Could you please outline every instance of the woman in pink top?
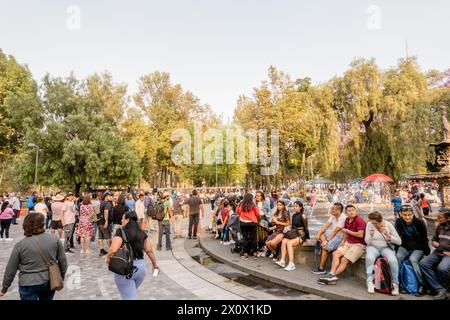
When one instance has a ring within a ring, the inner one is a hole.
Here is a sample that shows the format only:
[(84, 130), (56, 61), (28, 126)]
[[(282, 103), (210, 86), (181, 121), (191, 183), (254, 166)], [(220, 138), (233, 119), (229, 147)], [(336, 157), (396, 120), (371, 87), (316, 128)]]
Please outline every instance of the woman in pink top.
[(253, 195), (249, 193), (244, 196), (243, 200), (237, 209), (237, 213), (240, 218), (240, 227), (243, 238), (243, 253), (241, 257), (243, 259), (248, 259), (248, 255), (253, 255), (254, 259), (257, 260), (257, 236), (256, 232), (257, 224), (257, 220), (259, 216), (259, 209), (255, 205), (253, 201)]
[(95, 225), (91, 222), (91, 218), (95, 213), (95, 208), (91, 201), (91, 197), (88, 195), (83, 198), (83, 201), (80, 207), (80, 211), (78, 227), (76, 233), (80, 237), (81, 245), (81, 253), (90, 253), (90, 245), (91, 241), (90, 240), (93, 236), (95, 232)]
[(9, 238), (9, 233), (10, 225), (11, 225), (14, 214), (14, 212), (10, 206), (9, 201), (4, 201), (0, 208), (0, 233), (1, 237), (0, 240), (3, 241), (4, 233), (6, 236), (6, 241), (11, 241), (14, 239)]

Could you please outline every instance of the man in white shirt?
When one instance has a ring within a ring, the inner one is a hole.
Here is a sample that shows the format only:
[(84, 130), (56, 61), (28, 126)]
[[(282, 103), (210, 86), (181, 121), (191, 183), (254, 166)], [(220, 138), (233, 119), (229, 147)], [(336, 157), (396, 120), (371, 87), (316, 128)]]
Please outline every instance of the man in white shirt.
[(135, 204), (135, 209), (137, 216), (139, 225), (141, 228), (141, 229), (145, 231), (146, 229), (146, 225), (147, 225), (145, 217), (145, 204), (144, 202), (145, 198), (143, 193), (139, 194), (138, 199)]
[(343, 237), (341, 231), (344, 227), (345, 221), (347, 217), (343, 211), (344, 207), (341, 203), (335, 203), (331, 209), (331, 215), (327, 222), (323, 226), (319, 231), (316, 236), (316, 240), (321, 244), (321, 256), (320, 265), (311, 271), (313, 274), (317, 274), (321, 275), (326, 273), (325, 267), (329, 254), (336, 250), (342, 241)]

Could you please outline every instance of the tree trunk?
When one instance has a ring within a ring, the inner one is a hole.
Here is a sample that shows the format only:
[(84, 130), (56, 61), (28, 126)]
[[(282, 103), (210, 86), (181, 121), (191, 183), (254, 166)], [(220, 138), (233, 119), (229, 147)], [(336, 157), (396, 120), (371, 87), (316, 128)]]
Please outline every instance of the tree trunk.
[(78, 197), (79, 197), (80, 193), (81, 187), (82, 184), (80, 183), (76, 183), (75, 186), (75, 196)]
[(301, 179), (304, 179), (305, 168), (306, 156), (306, 151), (304, 151), (303, 150), (302, 155), (301, 169), (300, 171)]

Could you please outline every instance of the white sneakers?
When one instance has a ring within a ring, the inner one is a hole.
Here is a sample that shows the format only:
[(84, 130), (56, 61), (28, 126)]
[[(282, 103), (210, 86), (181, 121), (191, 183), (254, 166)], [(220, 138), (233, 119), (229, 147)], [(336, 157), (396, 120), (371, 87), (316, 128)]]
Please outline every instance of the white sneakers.
[(284, 260), (282, 260), (275, 262), (277, 265), (283, 268), (287, 267), (286, 266), (286, 265)]
[(9, 242), (13, 241), (13, 239), (11, 238), (7, 238), (3, 239), (2, 237), (2, 240)]
[(289, 262), (289, 264), (283, 269), (286, 271), (292, 271), (296, 269), (295, 264), (291, 262)]
[(391, 293), (391, 295), (395, 296), (399, 295), (399, 288), (398, 284), (393, 283), (395, 284), (393, 284), (393, 289)]
[(375, 286), (373, 282), (372, 281), (368, 281), (370, 282), (367, 282), (367, 289), (368, 293), (372, 294), (375, 292), (374, 288), (375, 290)]

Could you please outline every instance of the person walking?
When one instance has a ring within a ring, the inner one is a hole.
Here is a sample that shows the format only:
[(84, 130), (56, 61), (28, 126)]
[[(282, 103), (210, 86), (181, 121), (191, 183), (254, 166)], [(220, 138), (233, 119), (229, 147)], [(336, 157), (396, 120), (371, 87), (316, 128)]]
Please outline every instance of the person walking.
[(52, 218), (51, 201), (52, 199), (49, 197), (45, 197), (45, 202), (44, 202), (47, 207), (47, 214), (45, 223), (46, 225), (46, 229), (50, 229), (51, 227)]
[(186, 216), (183, 208), (184, 202), (177, 194), (174, 194), (173, 199), (173, 206), (174, 226), (174, 239), (177, 238), (182, 238), (181, 225), (183, 220)]
[(53, 300), (55, 291), (50, 290), (48, 266), (43, 259), (37, 252), (38, 247), (50, 261), (58, 265), (63, 279), (68, 267), (66, 256), (64, 252), (63, 246), (60, 241), (55, 235), (45, 232), (45, 219), (43, 215), (39, 213), (30, 213), (24, 219), (23, 226), (25, 238), (20, 241), (14, 246), (5, 270), (0, 297), (6, 294), (14, 279), (18, 270), (19, 272), (19, 294), (21, 300)]
[(83, 201), (80, 206), (79, 222), (77, 229), (77, 236), (80, 237), (81, 250), (80, 254), (86, 253), (91, 253), (90, 247), (91, 239), (94, 234), (95, 229), (94, 224), (90, 221), (95, 214), (95, 206), (91, 204), (91, 196), (87, 195), (83, 197)]
[(53, 235), (57, 229), (58, 231), (59, 238), (62, 238), (62, 232), (63, 228), (62, 219), (63, 211), (65, 206), (64, 202), (63, 202), (65, 198), (62, 195), (58, 195), (52, 198), (54, 202), (51, 205), (52, 216), (51, 227), (51, 231)]
[(160, 251), (162, 247), (162, 242), (163, 234), (165, 234), (166, 238), (166, 250), (172, 250), (172, 248), (170, 236), (170, 228), (171, 220), (173, 224), (173, 212), (172, 207), (170, 201), (170, 193), (166, 192), (164, 192), (162, 196), (162, 197), (164, 201), (164, 209), (165, 215), (163, 219), (163, 220), (158, 222), (158, 239), (157, 250)]
[(17, 225), (17, 219), (19, 215), (20, 207), (20, 200), (17, 193), (13, 193), (10, 195), (10, 199), (11, 207), (13, 210), (14, 214), (12, 222), (13, 225)]
[(100, 250), (99, 256), (107, 255), (108, 251), (104, 250), (103, 241), (106, 240), (108, 248), (111, 244), (112, 232), (112, 210), (113, 206), (112, 201), (112, 193), (106, 191), (103, 195), (103, 200), (101, 203), (100, 208), (99, 219), (97, 223), (98, 227), (99, 234), (98, 239), (98, 243)]
[(109, 254), (108, 253), (107, 264), (109, 265), (111, 257), (122, 247), (123, 241), (123, 232), (125, 235), (128, 243), (133, 253), (134, 260), (133, 263), (134, 268), (131, 274), (127, 276), (116, 274), (114, 274), (115, 283), (123, 300), (137, 300), (137, 290), (144, 280), (146, 275), (146, 264), (144, 258), (144, 251), (152, 262), (152, 272), (159, 268), (157, 264), (156, 258), (152, 248), (152, 245), (148, 236), (140, 227), (137, 221), (138, 218), (136, 213), (132, 211), (127, 211), (122, 217), (122, 228), (118, 229), (112, 241)]
[[(0, 209), (0, 236), (1, 236), (0, 240), (12, 241), (14, 240), (9, 237), (9, 231), (11, 224), (13, 220), (14, 214), (13, 210), (10, 205), (9, 201), (5, 201), (1, 204)], [(5, 240), (4, 236), (6, 236)]]
[(192, 192), (192, 196), (187, 199), (186, 202), (188, 211), (189, 219), (188, 239), (192, 239), (197, 240), (197, 229), (199, 224), (200, 216), (200, 210), (203, 218), (204, 216), (204, 206), (201, 200), (198, 196), (198, 192), (194, 189)]
[(118, 198), (117, 203), (112, 209), (112, 217), (113, 229), (112, 233), (113, 235), (116, 233), (117, 229), (121, 228), (121, 224), (122, 216), (128, 211), (133, 211), (135, 210), (130, 210), (128, 206), (126, 204), (126, 195), (122, 193), (123, 194), (120, 194)]
[(75, 219), (77, 212), (75, 206), (73, 193), (68, 193), (64, 206), (62, 217), (61, 221), (64, 228), (65, 239), (64, 246), (65, 252), (73, 253), (72, 248), (74, 248), (73, 242), (73, 238), (75, 229), (75, 225), (76, 219)]
[(145, 197), (143, 193), (139, 194), (138, 199), (136, 202), (135, 206), (136, 210), (135, 211), (137, 215), (138, 219), (138, 223), (141, 229), (141, 230), (146, 231), (147, 227), (147, 220), (145, 216), (145, 211), (146, 213), (145, 206)]

